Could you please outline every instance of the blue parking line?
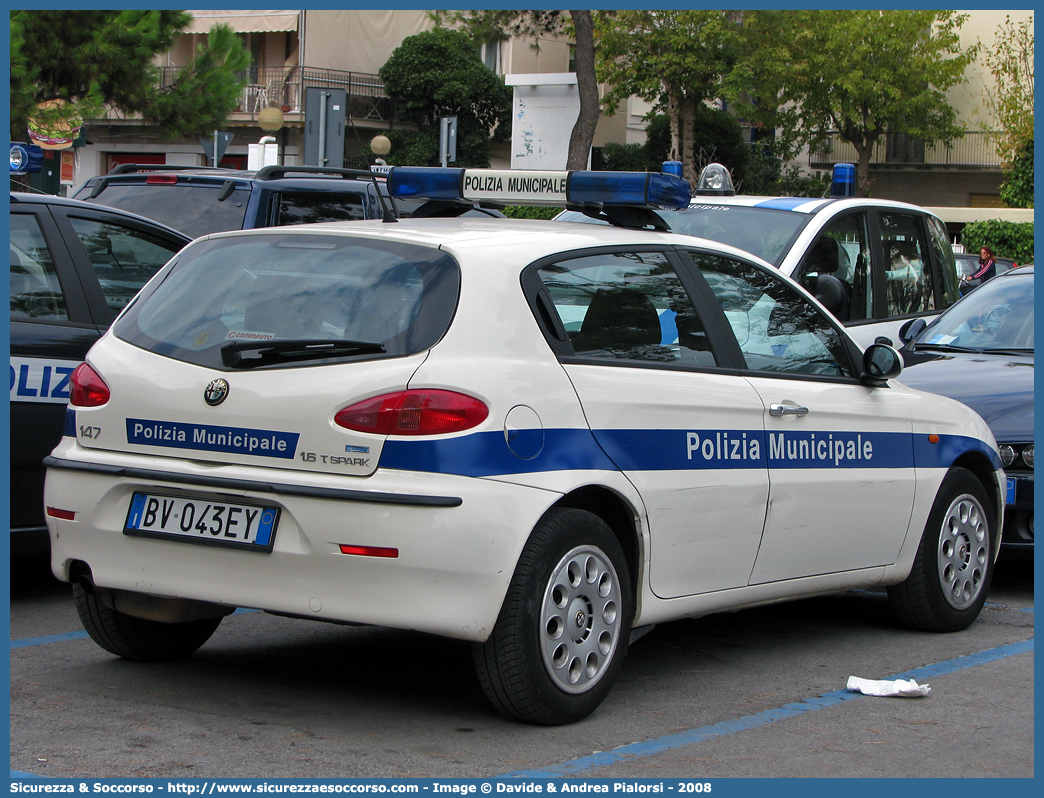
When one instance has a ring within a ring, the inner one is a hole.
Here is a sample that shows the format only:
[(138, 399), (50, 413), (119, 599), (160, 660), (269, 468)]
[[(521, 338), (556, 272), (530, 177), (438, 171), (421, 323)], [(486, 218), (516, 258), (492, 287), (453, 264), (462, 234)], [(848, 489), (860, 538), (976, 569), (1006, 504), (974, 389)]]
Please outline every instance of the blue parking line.
[(58, 642), (62, 642), (87, 638), (89, 634), (85, 631), (73, 631), (64, 633), (10, 641), (11, 650), (27, 647)]
[[(866, 697), (846, 689), (832, 692), (751, 715), (642, 742), (622, 746), (611, 751), (598, 753), (539, 770), (514, 771), (497, 777), (553, 778), (588, 774), (592, 771), (622, 762), (651, 756), (675, 749), (799, 716), (806, 713), (839, 705), (844, 702)], [(907, 678), (921, 679), (952, 673), (1034, 650), (1034, 638), (1011, 644), (915, 669), (884, 678), (888, 680)]]

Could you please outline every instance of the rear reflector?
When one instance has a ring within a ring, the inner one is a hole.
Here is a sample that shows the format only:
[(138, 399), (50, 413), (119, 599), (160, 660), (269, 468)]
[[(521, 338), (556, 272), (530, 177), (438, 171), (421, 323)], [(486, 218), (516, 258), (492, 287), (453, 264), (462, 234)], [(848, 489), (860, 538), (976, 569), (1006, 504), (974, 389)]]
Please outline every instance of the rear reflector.
[(334, 420), (337, 425), (355, 431), (385, 435), (432, 435), (459, 432), (475, 427), (488, 417), (488, 407), (476, 398), (455, 392), (435, 389), (415, 389), (376, 396), (343, 409), (336, 414)]
[(177, 183), (177, 176), (169, 174), (151, 174), (146, 177), (146, 184), (161, 184), (172, 185)]
[(340, 544), (339, 546), (341, 553), (346, 554), (362, 556), (393, 558), (397, 558), (399, 549), (393, 548)]
[(49, 517), (52, 517), (65, 520), (75, 520), (75, 512), (73, 511), (64, 510), (52, 507), (47, 507), (46, 512)]

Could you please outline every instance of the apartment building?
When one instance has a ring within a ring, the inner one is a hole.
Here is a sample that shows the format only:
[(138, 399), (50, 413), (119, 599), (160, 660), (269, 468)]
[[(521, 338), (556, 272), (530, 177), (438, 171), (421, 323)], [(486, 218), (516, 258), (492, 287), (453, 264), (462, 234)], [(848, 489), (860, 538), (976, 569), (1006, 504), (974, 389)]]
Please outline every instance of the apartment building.
[[(225, 130), (234, 134), (221, 163), (246, 167), (248, 147), (265, 135), (275, 136), (284, 164), (302, 163), (305, 99), (309, 89), (342, 89), (346, 91), (344, 166), (359, 166), (374, 134), (405, 123), (398, 119), (377, 72), (393, 50), (407, 37), (431, 28), (436, 24), (425, 10), (194, 10), (192, 24), (160, 62), (164, 79), (171, 79), (189, 62), (192, 52), (213, 24), (228, 24), (242, 36), (253, 61), (239, 105), (230, 115)], [(970, 71), (968, 83), (951, 92), (951, 99), (969, 133), (952, 147), (932, 146), (900, 136), (889, 136), (880, 143), (871, 165), (875, 196), (902, 199), (925, 205), (982, 206), (998, 205), (1001, 165), (989, 133), (996, 122), (989, 116), (984, 96), (992, 80), (982, 65)], [(74, 185), (124, 162), (205, 164), (200, 140), (166, 141), (136, 118), (89, 121), (86, 146), (76, 148)], [(481, 48), (486, 65), (501, 75), (568, 74), (571, 70), (571, 43), (550, 37), (534, 48), (531, 40), (509, 39)], [(610, 142), (633, 143), (644, 140), (644, 117), (651, 107), (634, 97), (613, 116), (603, 115), (596, 132), (595, 148)], [(1016, 22), (1032, 15), (1032, 11), (971, 11), (961, 34), (966, 45), (978, 40), (989, 46), (1007, 14)], [(805, 153), (803, 166), (811, 170), (828, 170), (834, 162), (855, 158), (845, 143), (836, 140), (830, 153)], [(510, 165), (510, 145), (505, 144), (493, 152), (494, 166)], [(278, 130), (264, 130), (272, 127), (272, 109), (278, 109)]]

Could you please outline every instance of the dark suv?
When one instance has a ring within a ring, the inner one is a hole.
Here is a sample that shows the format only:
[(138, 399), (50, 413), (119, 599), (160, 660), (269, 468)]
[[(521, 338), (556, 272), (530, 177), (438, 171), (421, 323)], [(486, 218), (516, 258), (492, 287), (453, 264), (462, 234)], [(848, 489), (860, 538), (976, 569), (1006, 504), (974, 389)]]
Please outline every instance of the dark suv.
[[(443, 215), (443, 208), (431, 203), (423, 211), (394, 202), (388, 196), (384, 178), (369, 171), (309, 166), (266, 166), (256, 172), (209, 167), (121, 164), (104, 176), (89, 179), (75, 194), (75, 198), (135, 212), (181, 231), (193, 238), (216, 232), (332, 221), (391, 218), (412, 215)], [(469, 214), (501, 216), (497, 211), (475, 207)]]
[(367, 171), (316, 167), (267, 166), (255, 172), (222, 168), (121, 164), (104, 176), (89, 179), (73, 196), (78, 199), (131, 211), (158, 221), (193, 237), (224, 231), (316, 222), (383, 218), (387, 200), (382, 204), (375, 175)]

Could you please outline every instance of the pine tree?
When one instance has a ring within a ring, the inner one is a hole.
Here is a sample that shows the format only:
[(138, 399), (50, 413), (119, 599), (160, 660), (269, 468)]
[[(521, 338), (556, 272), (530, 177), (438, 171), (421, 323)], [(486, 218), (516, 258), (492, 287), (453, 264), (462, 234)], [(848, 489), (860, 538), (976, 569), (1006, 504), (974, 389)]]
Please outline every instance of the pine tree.
[[(185, 69), (170, 83), (163, 85), (153, 57), (170, 49), (178, 33), (191, 22), (191, 16), (184, 11), (103, 10), (11, 10), (11, 138), (24, 141), (30, 115), (43, 126), (101, 118), (109, 108), (125, 115), (140, 115), (146, 124), (157, 126), (165, 136), (177, 137), (220, 128), (236, 104), (245, 81), (249, 55), (238, 38), (228, 26), (216, 26)], [(40, 102), (64, 100), (43, 113), (36, 108)]]

